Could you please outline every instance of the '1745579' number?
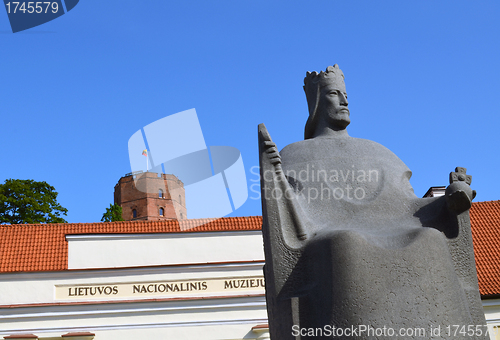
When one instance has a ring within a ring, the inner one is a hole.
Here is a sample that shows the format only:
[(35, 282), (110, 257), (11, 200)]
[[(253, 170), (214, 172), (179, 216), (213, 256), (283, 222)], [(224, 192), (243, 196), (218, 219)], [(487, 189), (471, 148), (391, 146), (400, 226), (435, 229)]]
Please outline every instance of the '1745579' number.
[(59, 9), (59, 6), (57, 2), (7, 2), (6, 5), (8, 13), (17, 13), (17, 11), (25, 13), (46, 13), (50, 9), (53, 13), (57, 13)]

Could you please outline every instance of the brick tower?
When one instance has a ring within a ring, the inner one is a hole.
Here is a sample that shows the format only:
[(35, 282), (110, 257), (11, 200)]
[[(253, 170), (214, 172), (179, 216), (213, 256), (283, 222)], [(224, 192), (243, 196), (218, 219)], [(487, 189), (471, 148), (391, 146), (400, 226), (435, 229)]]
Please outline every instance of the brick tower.
[(177, 177), (173, 175), (161, 174), (150, 172), (129, 173), (121, 178), (115, 186), (114, 193), (114, 202), (122, 207), (123, 212), (122, 216), (125, 221), (158, 220), (185, 219), (187, 218), (185, 202), (185, 192), (183, 184)]

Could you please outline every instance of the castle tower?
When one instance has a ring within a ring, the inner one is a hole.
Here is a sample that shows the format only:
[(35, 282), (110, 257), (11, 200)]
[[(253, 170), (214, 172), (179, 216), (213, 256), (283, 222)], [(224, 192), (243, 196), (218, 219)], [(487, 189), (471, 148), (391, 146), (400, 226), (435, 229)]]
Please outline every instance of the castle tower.
[(120, 205), (123, 211), (122, 216), (124, 220), (128, 221), (186, 219), (187, 217), (186, 211), (185, 192), (183, 184), (176, 176), (172, 175), (149, 172), (131, 173), (121, 178), (115, 186), (114, 195), (114, 203)]

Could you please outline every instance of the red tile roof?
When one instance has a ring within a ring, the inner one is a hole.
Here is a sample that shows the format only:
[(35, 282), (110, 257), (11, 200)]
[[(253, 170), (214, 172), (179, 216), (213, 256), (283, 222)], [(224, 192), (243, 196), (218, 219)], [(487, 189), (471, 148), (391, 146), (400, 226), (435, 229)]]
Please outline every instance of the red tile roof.
[(0, 225), (0, 273), (11, 272), (59, 271), (68, 269), (68, 245), (65, 236), (72, 234), (123, 234), (146, 233), (176, 233), (222, 231), (261, 230), (262, 220), (260, 216), (252, 217), (237, 217), (214, 219), (198, 219), (181, 221), (180, 225), (176, 220), (168, 221), (139, 221), (92, 223), (41, 224)]
[(498, 297), (500, 294), (500, 201), (489, 201), (473, 203), (470, 213), (476, 265), (480, 292), (483, 297)]
[[(196, 232), (219, 231), (260, 230), (262, 222), (260, 215), (250, 217), (238, 217), (222, 218), (214, 220), (187, 220), (180, 224), (176, 221), (119, 222), (107, 223), (87, 223), (16, 225), (0, 225), (0, 273), (11, 272), (54, 271), (68, 270), (68, 246), (65, 236), (72, 234), (116, 234)], [(490, 201), (473, 203), (470, 213), (474, 246), (480, 293), (484, 297), (500, 297), (500, 201)]]

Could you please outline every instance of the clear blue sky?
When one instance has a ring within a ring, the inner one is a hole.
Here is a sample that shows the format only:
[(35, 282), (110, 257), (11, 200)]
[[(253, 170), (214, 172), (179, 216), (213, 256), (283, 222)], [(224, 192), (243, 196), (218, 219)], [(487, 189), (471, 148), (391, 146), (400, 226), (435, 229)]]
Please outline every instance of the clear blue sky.
[[(477, 201), (500, 200), (498, 176), (500, 65), (500, 2), (496, 1), (285, 1), (180, 1), (82, 0), (72, 11), (53, 21), (24, 32), (12, 34), (5, 11), (0, 10), (0, 36), (2, 55), (0, 84), (1, 144), (0, 182), (12, 178), (46, 181), (57, 189), (60, 203), (69, 210), (68, 222), (98, 222), (106, 207), (113, 202), (113, 189), (119, 178), (130, 171), (127, 143), (131, 135), (144, 126), (168, 115), (196, 107), (207, 145), (231, 145), (241, 150), (249, 181), (257, 179), (249, 170), (258, 165), (257, 125), (264, 122), (279, 148), (303, 138), (303, 129), (308, 113), (302, 86), (306, 71), (320, 71), (337, 62), (345, 74), (352, 123), (348, 128), (350, 136), (374, 140), (386, 146), (402, 159), (413, 172), (412, 184), (418, 196), (422, 196), (430, 186), (447, 185), (449, 172), (457, 166), (465, 166), (473, 177), (472, 187), (478, 191)], [(233, 216), (261, 215), (260, 202), (250, 190), (250, 199)]]

